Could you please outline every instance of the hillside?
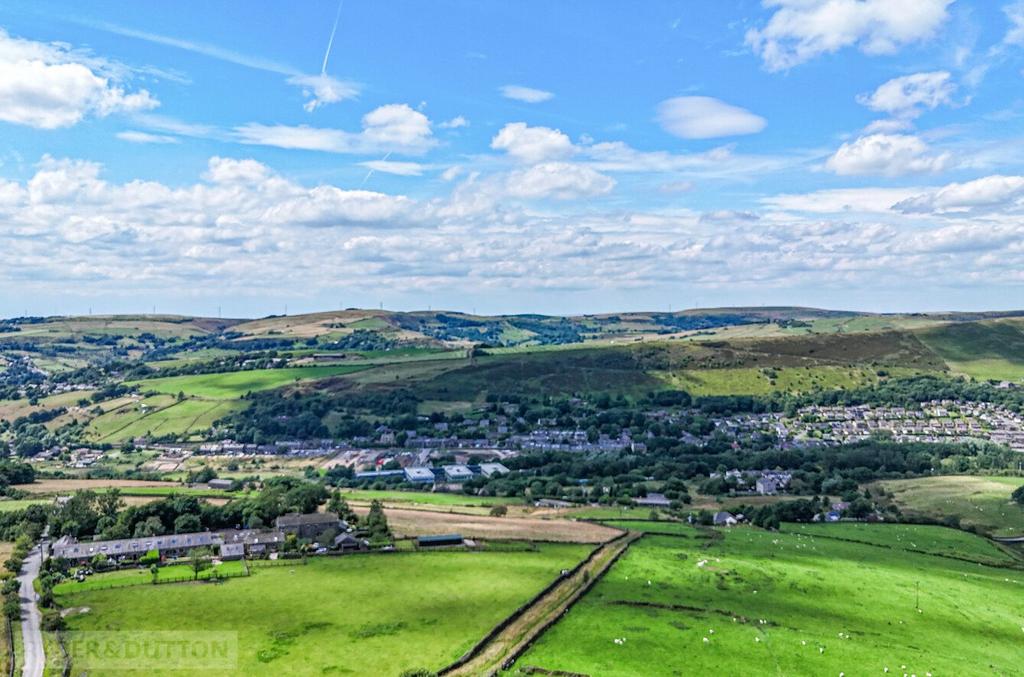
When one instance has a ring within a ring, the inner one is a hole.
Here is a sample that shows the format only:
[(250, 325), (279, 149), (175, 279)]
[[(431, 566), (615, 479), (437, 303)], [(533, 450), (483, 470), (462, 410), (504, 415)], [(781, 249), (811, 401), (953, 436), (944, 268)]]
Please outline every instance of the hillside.
[(477, 316), (450, 312), (398, 312), (356, 309), (250, 320), (159, 316), (103, 316), (60, 318), (17, 318), (0, 322), (0, 410), (7, 421), (29, 416), (52, 432), (83, 425), (84, 441), (117, 443), (143, 435), (200, 439), (217, 420), (249, 407), (248, 393), (286, 389), (302, 393), (401, 394), (417, 399), (419, 413), (467, 411), (497, 397), (638, 396), (665, 390), (683, 390), (695, 396), (795, 394), (873, 386), (889, 379), (919, 375), (960, 376), (999, 382), (1024, 380), (1024, 320), (1004, 314), (877, 315), (800, 308), (720, 308), (664, 313), (630, 313), (561, 317), (538, 315)]

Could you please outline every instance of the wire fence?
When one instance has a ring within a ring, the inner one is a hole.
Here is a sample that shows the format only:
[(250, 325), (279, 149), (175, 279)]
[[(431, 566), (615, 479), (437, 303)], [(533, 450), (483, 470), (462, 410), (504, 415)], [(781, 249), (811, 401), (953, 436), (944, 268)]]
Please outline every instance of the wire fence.
[(193, 575), (153, 579), (144, 579), (140, 575), (139, 579), (119, 581), (105, 584), (89, 581), (79, 587), (63, 584), (56, 586), (54, 592), (58, 594), (70, 594), (78, 592), (85, 592), (151, 585), (159, 585), (191, 582), (200, 583), (213, 582), (224, 579), (246, 577), (251, 575), (247, 568), (240, 571), (201, 575), (197, 578)]

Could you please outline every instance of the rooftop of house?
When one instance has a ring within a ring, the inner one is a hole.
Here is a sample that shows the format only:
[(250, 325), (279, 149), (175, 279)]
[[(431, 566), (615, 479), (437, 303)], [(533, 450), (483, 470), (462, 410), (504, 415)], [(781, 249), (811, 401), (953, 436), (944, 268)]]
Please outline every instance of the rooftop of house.
[(90, 557), (100, 554), (116, 556), (143, 554), (151, 550), (171, 550), (214, 545), (214, 536), (210, 531), (138, 538), (101, 541), (81, 542), (74, 541), (61, 543), (61, 540), (53, 544), (53, 557), (73, 558)]

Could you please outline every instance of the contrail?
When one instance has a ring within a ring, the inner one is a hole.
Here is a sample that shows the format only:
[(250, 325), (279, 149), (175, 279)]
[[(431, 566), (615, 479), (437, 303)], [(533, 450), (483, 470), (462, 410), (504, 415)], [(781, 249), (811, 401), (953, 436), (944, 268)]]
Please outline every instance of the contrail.
[[(371, 168), (366, 175), (360, 185), (360, 188), (362, 188), (373, 174), (375, 170)], [(382, 159), (380, 162), (386, 162), (391, 155), (393, 151), (389, 151)]]
[(340, 0), (337, 11), (336, 17), (328, 43), (322, 65), (321, 74), (326, 74), (326, 70), (331, 49), (332, 49), (333, 43), (337, 29), (344, 0)]

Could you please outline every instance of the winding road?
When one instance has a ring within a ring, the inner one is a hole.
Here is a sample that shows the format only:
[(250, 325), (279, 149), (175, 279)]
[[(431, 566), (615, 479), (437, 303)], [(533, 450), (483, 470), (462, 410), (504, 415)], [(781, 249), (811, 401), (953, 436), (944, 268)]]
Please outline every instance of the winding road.
[(22, 677), (42, 677), (45, 663), (45, 658), (40, 623), (40, 614), (36, 601), (37, 596), (33, 584), (39, 573), (44, 545), (42, 542), (33, 548), (24, 562), (21, 573), (19, 574), (22, 630), (24, 645)]

